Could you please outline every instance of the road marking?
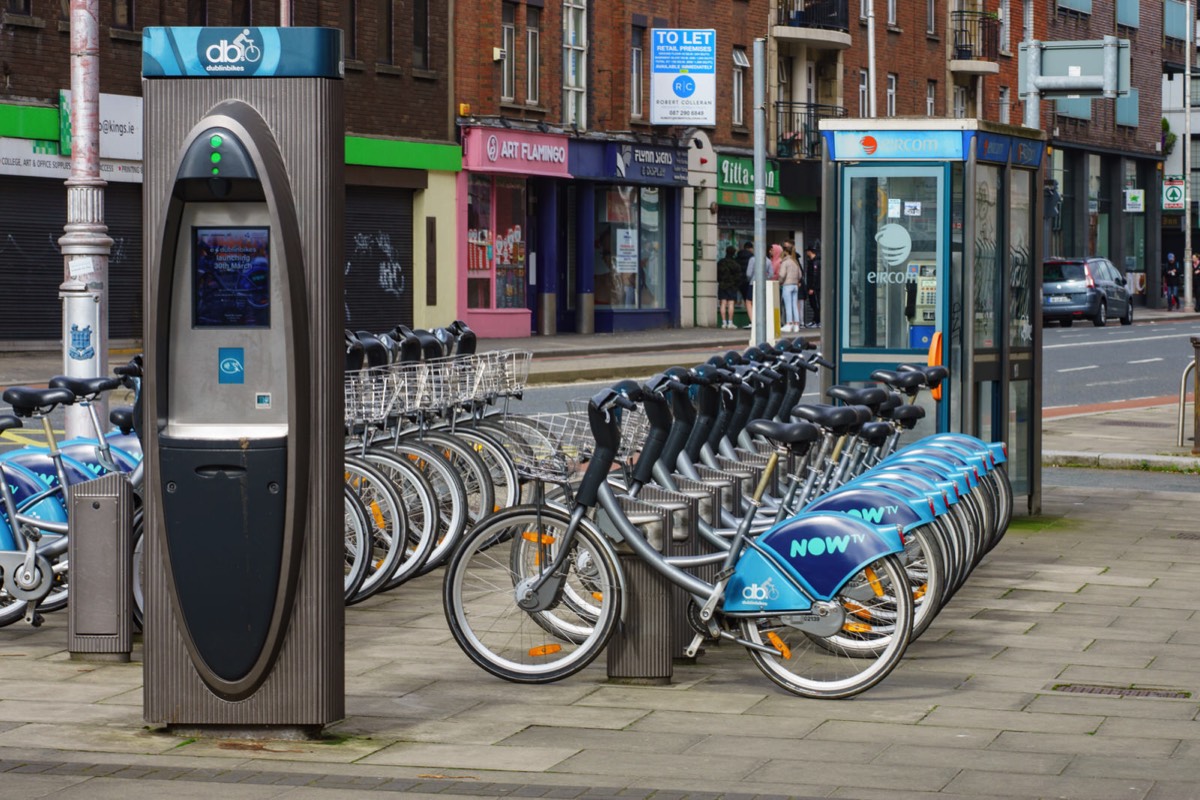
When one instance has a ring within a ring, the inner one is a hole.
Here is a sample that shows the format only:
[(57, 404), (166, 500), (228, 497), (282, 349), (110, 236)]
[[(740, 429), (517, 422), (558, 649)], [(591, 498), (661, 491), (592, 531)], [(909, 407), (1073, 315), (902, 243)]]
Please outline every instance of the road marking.
[(1130, 378), (1132, 379), (1127, 379), (1089, 383), (1085, 384), (1085, 388), (1088, 388), (1102, 386), (1110, 386), (1144, 382), (1144, 378)]
[(1159, 341), (1169, 339), (1190, 338), (1196, 335), (1194, 331), (1189, 333), (1175, 334), (1166, 334), (1159, 336), (1151, 336), (1109, 340), (1088, 341), (1076, 343), (1063, 344), (1043, 345), (1044, 350), (1083, 346), (1093, 346), (1107, 344), (1119, 344), (1152, 341)]
[(1056, 371), (1060, 373), (1097, 369), (1099, 365), (1091, 365), (1087, 366), (1078, 367), (1070, 368), (1064, 368)]
[(1142, 364), (1147, 363), (1160, 362), (1164, 360), (1164, 359), (1160, 357), (1145, 359), (1137, 360), (1133, 360), (1126, 363), (1130, 364)]

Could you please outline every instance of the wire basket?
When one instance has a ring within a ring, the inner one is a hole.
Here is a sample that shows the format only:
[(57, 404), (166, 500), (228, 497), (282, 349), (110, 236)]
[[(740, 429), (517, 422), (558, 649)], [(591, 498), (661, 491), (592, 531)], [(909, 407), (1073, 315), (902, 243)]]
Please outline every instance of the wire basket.
[(522, 391), (527, 385), (533, 352), (521, 350), (510, 349), (496, 352), (496, 365), (498, 372), (496, 379), (497, 394), (512, 394)]
[[(620, 408), (612, 412), (617, 419), (620, 435), (617, 457), (618, 461), (630, 461), (642, 448), (649, 433), (649, 422), (643, 408), (640, 406), (632, 410)], [(585, 424), (589, 424), (587, 408), (590, 401), (589, 398), (584, 397), (567, 399), (567, 408), (570, 415), (580, 417)]]
[(473, 383), (474, 361), (461, 357), (449, 357), (428, 360), (420, 363), (423, 368), (420, 374), (419, 384), (415, 398), (415, 405), (418, 410), (439, 412), (465, 403), (470, 397), (473, 391)]
[(354, 371), (346, 375), (344, 381), (345, 391), (344, 415), (347, 426), (378, 425), (385, 423), (397, 400), (397, 376), (392, 372), (390, 367), (378, 367)]
[(566, 481), (577, 472), (594, 450), (595, 444), (586, 418), (571, 414), (552, 413), (526, 416), (539, 435), (525, 435), (523, 442), (513, 444), (509, 451), (518, 472), (523, 478), (547, 480), (559, 482)]

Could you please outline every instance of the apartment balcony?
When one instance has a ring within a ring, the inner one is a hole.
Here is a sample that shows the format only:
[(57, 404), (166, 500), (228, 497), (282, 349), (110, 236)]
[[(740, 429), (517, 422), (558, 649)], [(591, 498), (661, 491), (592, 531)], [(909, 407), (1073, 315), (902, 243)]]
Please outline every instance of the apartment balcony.
[(780, 158), (819, 158), (821, 153), (820, 147), (821, 139), (818, 127), (819, 120), (827, 118), (847, 117), (847, 109), (840, 106), (788, 101), (777, 101), (775, 105), (775, 127), (776, 155)]
[(841, 50), (851, 47), (851, 38), (849, 32), (849, 13), (850, 0), (778, 0), (778, 17), (772, 31), (777, 40), (802, 44), (811, 48), (833, 50)]
[(951, 11), (951, 42), (950, 67), (951, 72), (973, 75), (999, 74), (999, 19), (987, 13), (978, 11)]

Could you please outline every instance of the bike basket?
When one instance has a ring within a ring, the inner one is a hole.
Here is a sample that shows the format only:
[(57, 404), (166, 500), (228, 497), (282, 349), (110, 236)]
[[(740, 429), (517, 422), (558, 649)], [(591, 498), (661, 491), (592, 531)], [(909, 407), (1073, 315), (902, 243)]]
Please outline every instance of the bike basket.
[(533, 352), (511, 349), (499, 351), (498, 362), (501, 372), (498, 378), (498, 392), (512, 394), (523, 390), (527, 384)]
[(461, 357), (450, 357), (429, 360), (422, 362), (424, 368), (416, 398), (417, 408), (427, 411), (442, 411), (464, 403), (470, 397), (473, 390), (472, 381), (473, 363)]
[(571, 414), (539, 414), (526, 417), (538, 433), (524, 434), (524, 441), (512, 445), (509, 451), (515, 466), (522, 477), (555, 481), (567, 481), (591, 455), (595, 445), (587, 420)]
[(355, 371), (345, 376), (345, 396), (344, 417), (348, 426), (367, 424), (376, 425), (385, 423), (397, 399), (396, 378), (390, 371), (390, 367), (378, 367)]
[[(629, 461), (641, 450), (649, 431), (649, 421), (641, 406), (632, 410), (622, 408), (616, 409), (612, 412), (617, 418), (620, 434), (620, 442), (617, 457), (618, 461)], [(567, 399), (568, 414), (581, 418), (585, 424), (589, 424), (587, 408), (590, 401), (588, 397)]]

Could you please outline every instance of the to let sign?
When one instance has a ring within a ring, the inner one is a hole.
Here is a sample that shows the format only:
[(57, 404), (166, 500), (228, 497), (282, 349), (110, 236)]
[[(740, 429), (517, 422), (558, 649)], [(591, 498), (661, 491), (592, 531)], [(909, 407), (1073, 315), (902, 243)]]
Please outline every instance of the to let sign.
[(689, 125), (712, 126), (716, 124), (716, 31), (712, 29), (651, 29), (651, 123), (665, 125)]

